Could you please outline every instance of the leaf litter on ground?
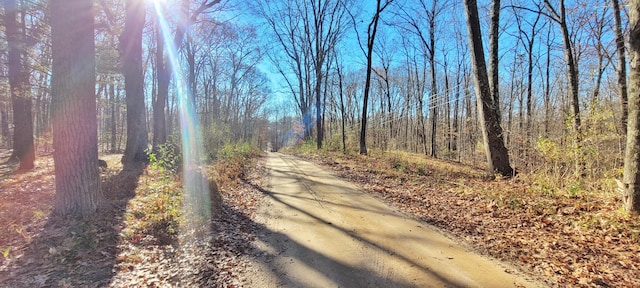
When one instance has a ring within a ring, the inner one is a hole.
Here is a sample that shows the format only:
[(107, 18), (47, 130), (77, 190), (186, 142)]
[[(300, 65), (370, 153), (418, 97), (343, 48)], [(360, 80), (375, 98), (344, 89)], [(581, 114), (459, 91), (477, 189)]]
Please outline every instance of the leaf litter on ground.
[[(264, 162), (257, 157), (241, 166), (233, 165), (244, 171), (227, 177), (224, 162), (208, 168), (215, 177), (226, 177), (220, 186), (222, 201), (220, 216), (211, 227), (211, 233), (192, 239), (182, 239), (178, 236), (172, 241), (159, 241), (154, 233), (139, 233), (146, 230), (137, 229), (136, 217), (145, 215), (129, 215), (127, 211), (131, 205), (147, 205), (154, 193), (143, 193), (135, 190), (150, 183), (156, 183), (153, 173), (148, 171), (140, 175), (125, 175), (121, 172), (120, 155), (102, 155), (110, 167), (102, 173), (102, 192), (105, 196), (95, 217), (87, 219), (64, 219), (50, 215), (55, 193), (53, 162), (51, 155), (39, 155), (35, 170), (20, 174), (13, 174), (15, 167), (8, 164), (1, 165), (0, 202), (0, 251), (0, 287), (240, 287), (242, 282), (241, 275), (248, 262), (242, 256), (250, 253), (249, 240), (253, 239), (254, 225), (251, 218), (255, 211), (261, 193), (247, 183), (259, 181), (265, 175)], [(170, 178), (164, 185), (154, 186), (156, 190), (173, 190), (180, 185)], [(0, 150), (0, 162), (4, 163), (9, 154)], [(244, 176), (246, 182), (235, 179), (238, 175)]]

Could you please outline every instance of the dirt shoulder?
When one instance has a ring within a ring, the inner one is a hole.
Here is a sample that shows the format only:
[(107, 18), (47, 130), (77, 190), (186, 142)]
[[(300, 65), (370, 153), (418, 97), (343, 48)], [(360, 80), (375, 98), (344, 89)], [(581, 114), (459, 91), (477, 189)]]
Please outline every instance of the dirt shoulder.
[(422, 222), (414, 220), (351, 184), (338, 178), (324, 168), (296, 157), (270, 152), (267, 160), (268, 180), (266, 187), (260, 188), (266, 196), (263, 206), (256, 212), (256, 222), (259, 227), (256, 237), (253, 264), (244, 283), (246, 287), (541, 287), (542, 285), (515, 273), (515, 269), (497, 261), (482, 256), (446, 237), (438, 230)]

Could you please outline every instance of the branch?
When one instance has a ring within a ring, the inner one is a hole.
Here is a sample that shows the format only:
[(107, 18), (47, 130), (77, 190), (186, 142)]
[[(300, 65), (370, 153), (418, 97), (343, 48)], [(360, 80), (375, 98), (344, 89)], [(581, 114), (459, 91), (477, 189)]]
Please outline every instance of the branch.
[(548, 10), (553, 14), (549, 16), (551, 17), (550, 18), (558, 23), (561, 23), (562, 21), (562, 20), (559, 13), (553, 8), (548, 0), (544, 0), (545, 5)]
[(560, 22), (552, 15), (544, 12), (540, 9), (536, 10), (526, 7), (514, 5), (507, 5), (503, 7), (506, 8), (510, 8), (515, 9), (522, 10), (538, 14), (545, 16), (555, 21), (556, 21)]
[(109, 8), (109, 7), (105, 2), (104, 0), (98, 0), (99, 4), (104, 12), (105, 15), (110, 26), (108, 26), (106, 27), (109, 32), (113, 33), (112, 28), (114, 26), (115, 26), (116, 21), (115, 17)]
[(174, 43), (176, 47), (180, 46), (184, 38), (186, 32), (191, 25), (197, 20), (198, 16), (208, 9), (220, 3), (222, 0), (214, 0), (209, 2), (205, 1), (194, 11), (186, 22), (181, 24), (183, 25), (179, 25), (174, 39)]
[(358, 40), (359, 47), (365, 56), (367, 55), (365, 50), (361, 42), (361, 39), (359, 34), (355, 17), (351, 12), (346, 6), (343, 1), (341, 1), (345, 7), (345, 9), (349, 15), (351, 17), (355, 32), (356, 32), (356, 36)]

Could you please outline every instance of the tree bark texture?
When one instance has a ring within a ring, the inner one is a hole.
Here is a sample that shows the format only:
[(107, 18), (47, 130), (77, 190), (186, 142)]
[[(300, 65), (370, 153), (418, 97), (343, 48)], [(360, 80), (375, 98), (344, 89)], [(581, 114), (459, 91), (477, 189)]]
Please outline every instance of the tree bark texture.
[(467, 20), (467, 24), (470, 49), (472, 53), (472, 64), (478, 111), (478, 116), (483, 135), (488, 164), (488, 169), (490, 173), (496, 172), (504, 176), (509, 177), (513, 175), (513, 170), (510, 165), (508, 151), (504, 144), (503, 136), (503, 132), (499, 122), (499, 116), (491, 94), (484, 56), (477, 6), (476, 0), (465, 0), (465, 9)]
[(625, 156), (623, 186), (623, 200), (625, 210), (636, 214), (640, 213), (640, 0), (631, 0), (629, 3), (630, 7), (629, 12), (629, 23), (630, 31), (629, 44), (630, 70), (629, 101), (628, 105), (629, 113)]
[(13, 161), (19, 161), (19, 171), (25, 171), (30, 170), (34, 167), (35, 155), (33, 119), (32, 116), (32, 100), (30, 95), (29, 74), (27, 69), (25, 45), (23, 36), (25, 32), (20, 29), (17, 21), (18, 11), (15, 0), (4, 0), (4, 6), (5, 10), (4, 21), (5, 28), (8, 47), (8, 74), (13, 114), (14, 133), (13, 136), (13, 151), (10, 159)]
[(430, 45), (429, 54), (429, 60), (431, 71), (431, 95), (430, 99), (431, 123), (431, 131), (430, 156), (437, 159), (437, 140), (436, 142), (437, 134), (438, 110), (438, 105), (437, 101), (438, 95), (436, 66), (435, 51), (435, 37), (436, 23), (435, 18), (437, 13), (436, 9), (437, 1), (435, 0), (432, 3), (432, 7), (431, 14), (429, 18), (429, 41)]
[(0, 134), (2, 138), (2, 143), (3, 147), (9, 147), (11, 146), (11, 142), (9, 134), (9, 126), (8, 113), (7, 109), (4, 104), (0, 104)]
[(499, 49), (499, 31), (500, 11), (501, 5), (500, 0), (493, 0), (491, 12), (491, 19), (490, 38), (489, 43), (490, 47), (489, 70), (489, 78), (492, 98), (498, 114), (498, 124), (501, 120), (500, 113), (499, 79), (499, 57), (498, 53)]
[(621, 102), (622, 114), (621, 120), (623, 129), (622, 131), (626, 133), (628, 114), (628, 98), (626, 69), (625, 44), (624, 35), (622, 31), (622, 27), (619, 2), (618, 0), (612, 0), (613, 13), (614, 19), (614, 29), (616, 37), (616, 45), (618, 57), (618, 62), (616, 71)]
[(55, 196), (54, 213), (61, 215), (85, 216), (93, 214), (96, 210), (100, 194), (100, 181), (98, 165), (97, 123), (95, 85), (95, 57), (93, 0), (50, 0), (49, 5), (51, 21), (52, 45), (52, 124), (55, 170), (56, 192)]
[(127, 139), (124, 154), (122, 161), (126, 170), (136, 169), (147, 162), (147, 156), (145, 151), (148, 147), (148, 139), (145, 112), (144, 93), (144, 83), (142, 53), (142, 36), (145, 20), (145, 2), (136, 0), (127, 0), (126, 7), (125, 25), (120, 40), (124, 74), (127, 112)]

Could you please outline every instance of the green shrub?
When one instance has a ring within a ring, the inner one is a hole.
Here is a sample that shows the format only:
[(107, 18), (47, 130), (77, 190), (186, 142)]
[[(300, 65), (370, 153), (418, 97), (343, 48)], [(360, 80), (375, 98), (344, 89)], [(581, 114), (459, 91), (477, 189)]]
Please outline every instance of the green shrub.
[(229, 124), (215, 122), (210, 124), (203, 132), (203, 145), (206, 152), (207, 150), (207, 157), (211, 160), (215, 160), (217, 156), (217, 152), (222, 149), (226, 146), (230, 139), (234, 139), (234, 137)]
[(299, 152), (304, 154), (308, 153), (312, 153), (316, 151), (317, 149), (317, 140), (312, 138), (306, 140), (300, 145), (298, 150)]
[(161, 171), (166, 171), (173, 174), (176, 174), (181, 171), (182, 167), (182, 156), (180, 147), (175, 140), (176, 137), (171, 137), (169, 141), (166, 143), (158, 146), (156, 153), (149, 153), (149, 159), (151, 168)]
[(245, 159), (249, 158), (258, 153), (258, 149), (247, 142), (240, 142), (238, 143), (226, 143), (221, 149), (217, 151), (216, 156), (217, 159), (222, 159), (227, 160), (235, 158), (241, 158)]

